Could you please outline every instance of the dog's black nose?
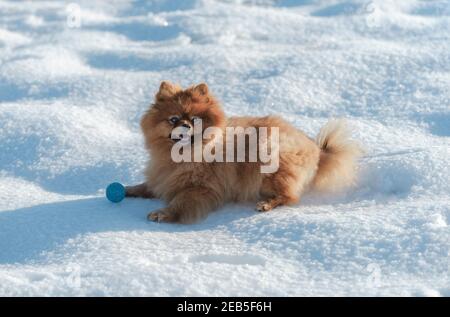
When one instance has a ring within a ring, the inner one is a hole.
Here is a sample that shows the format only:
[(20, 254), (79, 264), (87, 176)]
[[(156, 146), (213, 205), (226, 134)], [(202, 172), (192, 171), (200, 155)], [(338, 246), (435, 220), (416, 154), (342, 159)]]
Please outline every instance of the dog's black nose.
[(182, 127), (189, 129), (192, 127), (188, 124), (186, 123), (185, 122), (184, 124), (183, 122)]

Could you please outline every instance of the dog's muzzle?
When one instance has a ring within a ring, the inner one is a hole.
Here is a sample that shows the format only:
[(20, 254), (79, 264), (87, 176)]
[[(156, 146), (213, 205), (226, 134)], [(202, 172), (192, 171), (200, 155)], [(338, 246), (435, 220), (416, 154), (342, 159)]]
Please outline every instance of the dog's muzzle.
[(169, 136), (169, 138), (175, 142), (180, 142), (183, 144), (189, 144), (192, 142), (193, 136), (193, 128), (187, 124), (183, 124), (174, 128)]

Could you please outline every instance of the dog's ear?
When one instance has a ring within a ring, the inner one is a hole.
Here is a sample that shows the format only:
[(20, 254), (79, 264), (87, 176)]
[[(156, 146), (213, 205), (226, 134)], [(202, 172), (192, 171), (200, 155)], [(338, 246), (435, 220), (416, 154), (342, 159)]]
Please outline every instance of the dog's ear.
[(173, 96), (178, 92), (182, 90), (180, 86), (179, 85), (175, 85), (167, 81), (162, 81), (158, 92), (156, 96), (157, 99), (162, 98), (169, 98)]
[(209, 91), (208, 87), (206, 83), (202, 83), (196, 86), (195, 86), (193, 90), (200, 95), (207, 95)]

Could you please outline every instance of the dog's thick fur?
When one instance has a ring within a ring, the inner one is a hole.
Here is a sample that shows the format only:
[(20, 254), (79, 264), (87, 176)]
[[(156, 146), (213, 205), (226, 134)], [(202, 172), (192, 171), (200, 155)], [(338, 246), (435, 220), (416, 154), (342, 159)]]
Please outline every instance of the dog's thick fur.
[[(163, 81), (153, 104), (142, 118), (141, 126), (151, 158), (146, 171), (146, 182), (136, 186), (127, 187), (126, 192), (129, 197), (159, 198), (166, 201), (167, 207), (151, 212), (148, 216), (149, 220), (161, 222), (192, 223), (204, 218), (207, 214), (229, 202), (254, 201), (258, 211), (268, 211), (278, 206), (298, 203), (302, 194), (307, 190), (330, 191), (340, 190), (354, 184), (356, 169), (356, 162), (361, 152), (357, 144), (349, 139), (343, 121), (332, 121), (322, 128), (315, 142), (291, 125), (277, 116), (256, 117), (236, 117), (226, 118), (218, 102), (211, 94), (206, 84), (201, 84), (184, 90), (179, 86)], [(255, 127), (279, 127), (279, 169), (273, 174), (261, 174), (260, 163), (242, 162), (186, 162), (176, 163), (171, 158), (171, 149), (175, 141), (168, 137), (175, 125), (168, 120), (174, 115), (181, 116), (180, 122), (187, 121), (194, 115), (202, 119), (204, 129), (211, 126), (219, 127), (223, 132), (226, 126)]]

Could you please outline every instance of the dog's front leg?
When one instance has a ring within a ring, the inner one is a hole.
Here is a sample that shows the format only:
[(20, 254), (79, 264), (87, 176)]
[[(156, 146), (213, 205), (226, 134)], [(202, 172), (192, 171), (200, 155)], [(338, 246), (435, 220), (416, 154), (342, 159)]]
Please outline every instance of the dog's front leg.
[(155, 196), (150, 189), (147, 183), (143, 183), (138, 185), (132, 186), (127, 186), (125, 187), (126, 197), (128, 197), (149, 198), (147, 199), (155, 198)]
[(170, 202), (167, 207), (151, 212), (148, 216), (149, 220), (157, 222), (180, 223), (186, 224), (195, 222), (205, 217), (209, 213), (219, 207), (223, 200), (221, 196), (213, 191), (203, 187), (196, 187), (194, 188), (190, 188), (176, 195)]

